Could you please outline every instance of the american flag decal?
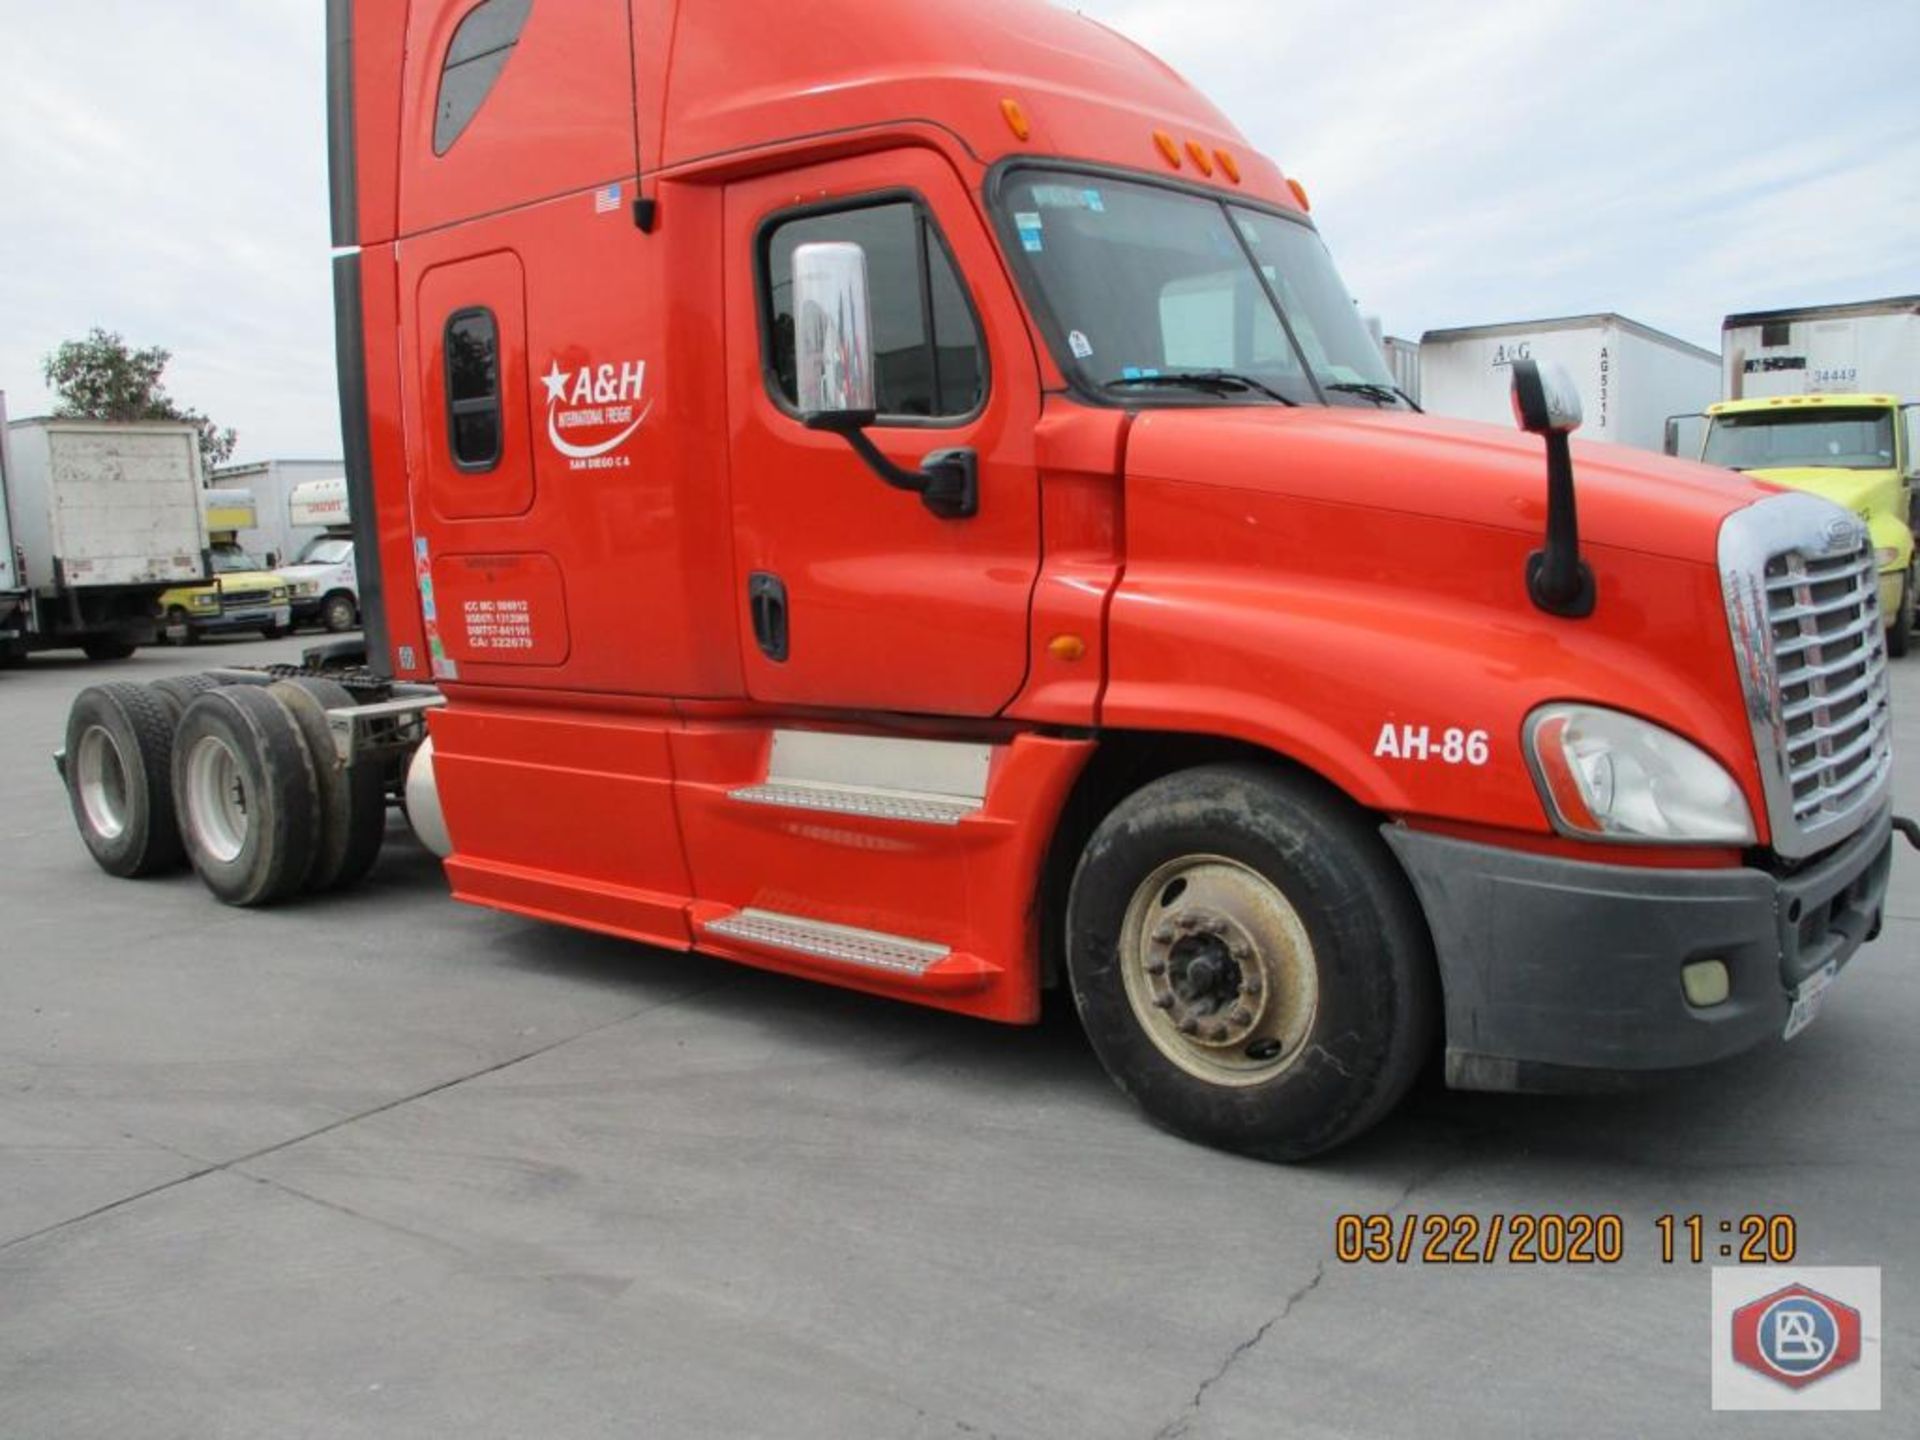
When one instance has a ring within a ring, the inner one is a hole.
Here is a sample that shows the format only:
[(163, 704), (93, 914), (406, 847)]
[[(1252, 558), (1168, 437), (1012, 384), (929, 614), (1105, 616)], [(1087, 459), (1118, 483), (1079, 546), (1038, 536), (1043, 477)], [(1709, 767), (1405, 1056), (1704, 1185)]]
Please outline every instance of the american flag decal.
[(622, 186), (616, 183), (596, 190), (594, 196), (594, 207), (597, 214), (609, 213), (618, 210), (621, 204)]

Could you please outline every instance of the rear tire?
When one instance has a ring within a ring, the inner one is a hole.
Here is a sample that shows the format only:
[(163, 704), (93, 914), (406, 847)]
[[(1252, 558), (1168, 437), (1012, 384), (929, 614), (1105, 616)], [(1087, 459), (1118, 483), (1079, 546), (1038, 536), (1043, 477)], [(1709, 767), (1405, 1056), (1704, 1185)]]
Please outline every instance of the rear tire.
[(359, 621), (357, 604), (351, 596), (344, 593), (336, 593), (327, 597), (322, 607), (321, 614), (322, 623), (329, 633), (342, 633), (355, 629)]
[(178, 869), (185, 859), (171, 791), (170, 754), (177, 711), (146, 687), (125, 682), (89, 687), (77, 696), (70, 711), (66, 733), (66, 780), (73, 815), (90, 854), (105, 872), (126, 879)]
[(1916, 611), (1920, 606), (1920, 559), (1916, 559), (1903, 578), (1902, 586), (1893, 624), (1888, 630), (1887, 641), (1889, 655), (1894, 658), (1904, 658), (1910, 651), (1916, 624)]
[(1277, 1160), (1301, 1160), (1349, 1141), (1385, 1116), (1409, 1089), (1434, 1043), (1437, 981), (1430, 940), (1408, 882), (1370, 822), (1343, 797), (1314, 780), (1249, 765), (1217, 765), (1181, 772), (1151, 783), (1122, 802), (1095, 831), (1081, 858), (1068, 898), (1067, 965), (1083, 1026), (1109, 1074), (1158, 1124), (1200, 1143)]
[(114, 661), (129, 658), (136, 652), (137, 644), (116, 638), (90, 638), (82, 642), (81, 648), (88, 659), (96, 661)]
[(299, 724), (266, 688), (226, 685), (195, 698), (181, 718), (174, 744), (172, 781), (181, 834), (189, 859), (210, 890), (225, 903), (246, 907), (270, 904), (297, 893), (310, 873), (318, 846), (320, 815), (314, 766)]
[(381, 769), (367, 762), (343, 768), (337, 764), (326, 710), (350, 707), (355, 703), (347, 688), (329, 680), (303, 677), (271, 685), (268, 692), (281, 702), (300, 726), (315, 766), (321, 822), (318, 851), (305, 888), (316, 893), (346, 888), (364, 877), (377, 858), (384, 839), (386, 823), (385, 786)]

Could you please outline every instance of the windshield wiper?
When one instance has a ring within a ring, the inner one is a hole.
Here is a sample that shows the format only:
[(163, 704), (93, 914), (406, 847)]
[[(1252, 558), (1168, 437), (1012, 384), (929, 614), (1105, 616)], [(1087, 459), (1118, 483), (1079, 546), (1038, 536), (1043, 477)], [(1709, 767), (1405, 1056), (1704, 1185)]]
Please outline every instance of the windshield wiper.
[(1326, 390), (1359, 395), (1374, 400), (1376, 404), (1385, 405), (1397, 400), (1402, 401), (1416, 411), (1420, 411), (1419, 405), (1399, 387), (1369, 382), (1322, 382), (1322, 388)]
[(1206, 393), (1220, 394), (1259, 393), (1283, 405), (1296, 407), (1300, 403), (1262, 382), (1249, 376), (1221, 369), (1206, 369), (1162, 372), (1154, 374), (1115, 378), (1102, 383), (1103, 390), (1137, 386), (1150, 387), (1183, 388)]

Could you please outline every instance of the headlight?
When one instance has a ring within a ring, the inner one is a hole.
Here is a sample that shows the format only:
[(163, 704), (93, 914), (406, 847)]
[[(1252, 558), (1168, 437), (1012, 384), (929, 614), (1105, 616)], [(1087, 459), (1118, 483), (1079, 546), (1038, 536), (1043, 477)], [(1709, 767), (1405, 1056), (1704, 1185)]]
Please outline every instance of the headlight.
[(1616, 711), (1580, 704), (1552, 704), (1533, 712), (1526, 725), (1527, 754), (1542, 798), (1558, 829), (1585, 838), (1640, 842), (1750, 844), (1756, 839), (1752, 816), (1741, 789), (1725, 768), (1694, 744), (1654, 724)]
[(271, 592), (271, 600), (275, 603), (283, 603), (287, 601), (289, 597), (289, 593), (287, 587), (276, 587)]
[(319, 593), (320, 585), (318, 581), (302, 581), (296, 587), (297, 593), (303, 597), (309, 598)]
[(195, 608), (206, 609), (218, 608), (221, 599), (217, 592), (197, 592), (191, 596), (191, 603)]

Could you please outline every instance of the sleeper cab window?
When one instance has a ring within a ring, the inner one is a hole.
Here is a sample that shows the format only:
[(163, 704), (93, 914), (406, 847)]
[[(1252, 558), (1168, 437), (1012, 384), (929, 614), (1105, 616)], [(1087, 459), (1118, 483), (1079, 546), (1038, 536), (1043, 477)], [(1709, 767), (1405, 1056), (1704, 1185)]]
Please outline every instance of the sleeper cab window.
[(483, 0), (466, 14), (452, 36), (441, 72), (436, 101), (433, 147), (436, 156), (445, 155), (473, 120), (508, 63), (528, 15), (533, 0)]
[(973, 309), (937, 226), (919, 203), (905, 199), (773, 221), (762, 234), (763, 322), (768, 331), (772, 388), (789, 411), (797, 407), (792, 280), (792, 253), (803, 243), (857, 242), (866, 252), (875, 350), (877, 408), (882, 420), (957, 421), (977, 414), (985, 395), (988, 368)]
[(502, 414), (497, 322), (492, 310), (470, 307), (456, 312), (447, 321), (445, 336), (445, 361), (450, 447), (455, 466), (466, 471), (487, 471), (499, 464), (502, 448)]

